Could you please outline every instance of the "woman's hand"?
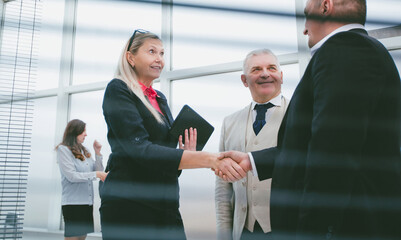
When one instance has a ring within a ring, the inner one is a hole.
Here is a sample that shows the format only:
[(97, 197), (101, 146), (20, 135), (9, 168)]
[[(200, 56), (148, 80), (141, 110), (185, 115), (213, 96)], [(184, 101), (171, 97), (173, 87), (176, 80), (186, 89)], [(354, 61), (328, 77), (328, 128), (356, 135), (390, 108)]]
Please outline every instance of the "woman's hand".
[(96, 177), (99, 178), (103, 183), (106, 178), (108, 174), (108, 173), (100, 171), (96, 171)]
[(101, 153), (100, 153), (102, 146), (97, 140), (94, 140), (93, 147), (96, 154), (96, 155), (101, 156)]
[(182, 149), (192, 151), (196, 151), (197, 135), (197, 131), (195, 127), (193, 130), (192, 126), (191, 128), (185, 130), (185, 134), (184, 132), (185, 138), (185, 145), (183, 144), (182, 139), (183, 138), (181, 134), (179, 137), (179, 148)]
[(239, 180), (247, 176), (247, 172), (251, 168), (249, 168), (243, 165), (245, 164), (238, 163), (229, 157), (231, 155), (225, 156), (221, 154), (218, 158), (219, 159), (215, 164), (215, 166), (211, 168), (215, 173), (215, 174), (224, 180), (230, 182), (234, 182)]

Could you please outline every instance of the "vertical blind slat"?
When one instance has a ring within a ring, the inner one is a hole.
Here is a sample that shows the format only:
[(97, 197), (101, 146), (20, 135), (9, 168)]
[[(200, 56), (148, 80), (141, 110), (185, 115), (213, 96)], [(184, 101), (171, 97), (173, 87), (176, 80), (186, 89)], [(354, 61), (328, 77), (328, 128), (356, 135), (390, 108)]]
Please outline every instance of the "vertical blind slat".
[(21, 239), (25, 204), (28, 166), (30, 159), (30, 147), (33, 113), (33, 103), (27, 99), (34, 93), (35, 80), (37, 76), (38, 56), (38, 41), (41, 16), (41, 0), (16, 0), (4, 2), (3, 15), (1, 24), (0, 55), (0, 74), (1, 78), (0, 93), (0, 196), (0, 239)]

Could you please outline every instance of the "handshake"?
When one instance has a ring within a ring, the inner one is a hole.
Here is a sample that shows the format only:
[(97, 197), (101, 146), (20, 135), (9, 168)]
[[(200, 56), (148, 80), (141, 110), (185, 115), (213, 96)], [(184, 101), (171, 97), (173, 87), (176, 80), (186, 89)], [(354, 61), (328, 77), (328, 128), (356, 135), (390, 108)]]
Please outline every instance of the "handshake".
[(215, 173), (219, 177), (226, 181), (232, 182), (237, 181), (247, 176), (247, 171), (252, 170), (251, 162), (247, 153), (236, 151), (230, 151), (219, 153), (212, 153), (200, 151), (196, 151), (197, 133), (197, 128), (190, 128), (185, 130), (184, 134), (179, 136), (179, 148), (185, 151), (184, 152), (178, 169), (180, 170), (184, 169), (199, 168), (211, 168)]
[(214, 162), (212, 169), (215, 173), (215, 174), (226, 181), (232, 182), (237, 181), (245, 177), (246, 177), (248, 171), (252, 170), (252, 166), (248, 154), (243, 152), (235, 151), (227, 151), (229, 152), (224, 152), (217, 154), (217, 158)]

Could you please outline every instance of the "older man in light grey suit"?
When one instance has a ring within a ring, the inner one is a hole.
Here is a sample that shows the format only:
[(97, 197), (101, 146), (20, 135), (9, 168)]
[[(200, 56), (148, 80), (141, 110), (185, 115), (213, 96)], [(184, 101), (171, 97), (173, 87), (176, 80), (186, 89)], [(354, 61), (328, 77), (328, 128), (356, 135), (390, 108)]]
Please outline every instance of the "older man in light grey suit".
[[(220, 143), (220, 151), (236, 150), (246, 152), (256, 151), (270, 147), (276, 146), (278, 130), (289, 102), (281, 93), (281, 86), (283, 82), (283, 74), (276, 56), (269, 49), (260, 49), (251, 52), (245, 57), (241, 79), (244, 86), (249, 88), (253, 101), (243, 109), (225, 118), (222, 127)], [(269, 208), (271, 179), (261, 181), (249, 171), (246, 179), (232, 183), (226, 182), (217, 177), (216, 182), (215, 196), (218, 240), (269, 239), (271, 230)]]

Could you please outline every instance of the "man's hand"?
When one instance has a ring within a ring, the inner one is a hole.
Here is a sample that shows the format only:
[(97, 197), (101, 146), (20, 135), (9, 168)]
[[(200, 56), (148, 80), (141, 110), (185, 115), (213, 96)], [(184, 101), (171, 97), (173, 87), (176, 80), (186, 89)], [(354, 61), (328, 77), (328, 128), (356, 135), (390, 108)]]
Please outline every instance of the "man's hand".
[[(229, 151), (227, 152), (220, 153), (220, 154), (219, 158), (222, 163), (219, 167), (215, 169), (215, 174), (220, 177), (226, 181), (230, 181), (231, 182), (239, 180), (245, 177), (246, 176), (246, 172), (252, 169), (249, 157), (247, 153), (245, 153), (237, 151)], [(234, 169), (237, 174), (233, 173), (232, 169)], [(240, 179), (238, 175), (238, 173), (240, 175)]]
[[(246, 177), (246, 171), (243, 170), (242, 167), (230, 158), (225, 158), (221, 159), (219, 154), (217, 165), (214, 169), (215, 173), (218, 172), (222, 172), (222, 176), (224, 175), (224, 180), (232, 182), (237, 181), (245, 177)], [(216, 174), (216, 175), (220, 176), (217, 174)]]

